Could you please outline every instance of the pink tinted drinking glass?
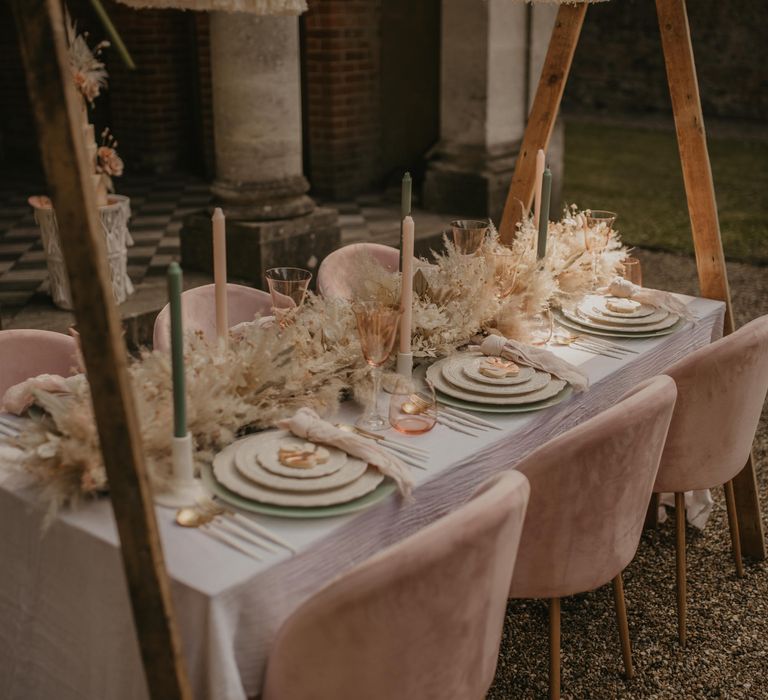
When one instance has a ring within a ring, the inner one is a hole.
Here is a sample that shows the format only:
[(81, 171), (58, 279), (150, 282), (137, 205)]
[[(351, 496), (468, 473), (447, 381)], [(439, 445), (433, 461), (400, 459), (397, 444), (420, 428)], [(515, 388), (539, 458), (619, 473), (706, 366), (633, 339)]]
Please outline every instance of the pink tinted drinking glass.
[(388, 359), (392, 351), (397, 333), (401, 309), (368, 300), (368, 302), (355, 302), (352, 307), (355, 317), (363, 355), (370, 368), (373, 387), (373, 395), (363, 415), (357, 422), (357, 427), (377, 431), (386, 429), (388, 425), (387, 420), (378, 412), (378, 398), (380, 391), (382, 366)]

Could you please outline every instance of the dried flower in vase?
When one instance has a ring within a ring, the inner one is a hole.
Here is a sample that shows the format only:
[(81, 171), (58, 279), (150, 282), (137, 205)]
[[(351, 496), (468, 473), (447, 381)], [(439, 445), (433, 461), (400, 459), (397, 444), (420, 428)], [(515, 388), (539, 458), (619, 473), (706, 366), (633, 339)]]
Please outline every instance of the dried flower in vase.
[(123, 175), (124, 164), (116, 150), (118, 143), (114, 136), (110, 133), (108, 128), (105, 128), (101, 135), (102, 139), (102, 145), (98, 147), (96, 155), (96, 172), (103, 175), (105, 178), (108, 191), (115, 191), (111, 179)]
[(107, 85), (107, 73), (104, 63), (100, 59), (103, 49), (110, 46), (109, 42), (103, 40), (92, 49), (87, 44), (87, 34), (78, 34), (76, 26), (68, 15), (66, 25), (70, 68), (75, 86), (86, 101), (92, 105), (95, 99)]

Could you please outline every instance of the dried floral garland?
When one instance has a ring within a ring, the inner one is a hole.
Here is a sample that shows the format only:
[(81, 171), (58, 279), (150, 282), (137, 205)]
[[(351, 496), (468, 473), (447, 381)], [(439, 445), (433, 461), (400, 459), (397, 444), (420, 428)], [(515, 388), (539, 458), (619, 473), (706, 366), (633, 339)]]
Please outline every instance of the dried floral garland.
[[(256, 323), (239, 327), (237, 340), (223, 353), (198, 335), (189, 334), (186, 355), (189, 429), (195, 440), (198, 460), (205, 461), (245, 429), (268, 427), (306, 405), (325, 415), (335, 412), (343, 391), (368, 392), (367, 375), (349, 302), (310, 295), (302, 307), (290, 311), (281, 330), (264, 330)], [(618, 271), (626, 251), (613, 231), (594, 263), (584, 241), (591, 234), (583, 214), (572, 208), (560, 222), (550, 224), (547, 254), (543, 260), (536, 260), (534, 225), (525, 220), (514, 243), (505, 249), (494, 230), (477, 256), (460, 255), (447, 240), (445, 253), (433, 253), (434, 263), (421, 262), (414, 291), (413, 346), (417, 356), (444, 356), (479, 333), (494, 332), (525, 341), (530, 317), (554, 305), (566, 304), (592, 289), (593, 283), (606, 284)], [(107, 487), (86, 378), (69, 380), (70, 395), (57, 395), (39, 390), (35, 392), (36, 403), (45, 410), (44, 417), (18, 439), (26, 455), (24, 466), (44, 487), (43, 497), (53, 509), (82, 495), (103, 492)], [(162, 488), (170, 473), (172, 410), (172, 382), (168, 353), (146, 351), (130, 368), (149, 473), (155, 485)], [(351, 283), (357, 297), (398, 303), (400, 282), (399, 274), (385, 271), (372, 258), (356, 264)], [(511, 255), (515, 270), (501, 295), (490, 262), (499, 254)]]

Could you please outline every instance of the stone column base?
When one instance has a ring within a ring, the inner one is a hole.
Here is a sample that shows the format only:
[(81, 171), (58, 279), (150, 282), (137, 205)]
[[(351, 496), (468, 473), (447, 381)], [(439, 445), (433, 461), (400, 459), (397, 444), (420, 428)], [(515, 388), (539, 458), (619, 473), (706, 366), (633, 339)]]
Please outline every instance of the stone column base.
[[(228, 277), (244, 280), (260, 288), (265, 288), (264, 271), (272, 267), (286, 266), (301, 267), (312, 271), (314, 288), (317, 267), (324, 257), (340, 246), (341, 237), (337, 210), (318, 206), (308, 215), (287, 219), (268, 221), (242, 221), (226, 220)], [(212, 274), (213, 264), (211, 215), (208, 211), (194, 212), (186, 218), (180, 234), (181, 262), (184, 269), (203, 271)]]
[[(432, 211), (457, 215), (467, 218), (491, 218), (495, 224), (499, 224), (512, 178), (520, 143), (509, 145), (491, 150), (443, 145), (439, 148), (428, 165), (423, 187), (422, 200), (425, 209)], [(564, 140), (562, 123), (559, 118), (548, 149), (548, 161), (553, 174), (553, 184), (551, 217), (559, 219), (561, 206)]]
[(496, 223), (500, 218), (517, 155), (517, 144), (493, 151), (477, 148), (460, 148), (443, 145), (436, 153), (427, 168), (422, 195), (424, 207), (429, 210), (460, 215), (467, 218), (492, 218)]

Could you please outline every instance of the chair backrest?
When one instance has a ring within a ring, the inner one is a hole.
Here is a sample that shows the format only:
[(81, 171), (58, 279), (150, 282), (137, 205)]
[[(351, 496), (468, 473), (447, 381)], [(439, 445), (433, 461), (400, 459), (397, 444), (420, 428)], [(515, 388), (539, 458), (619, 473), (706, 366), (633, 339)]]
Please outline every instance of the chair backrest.
[(718, 486), (730, 480), (744, 467), (750, 451), (768, 389), (768, 314), (750, 322), (733, 333), (691, 354), (665, 371), (677, 384), (678, 396), (654, 491), (688, 491)]
[(395, 698), (462, 700), (483, 698), (493, 679), (506, 609), (506, 598), (529, 493), (527, 480), (515, 471), (492, 478), (466, 505), (344, 574), (298, 608), (279, 631), (269, 658), (263, 700), (326, 698), (337, 700), (391, 700)]
[(69, 376), (79, 371), (78, 347), (75, 339), (68, 335), (51, 331), (31, 329), (0, 330), (0, 401), (8, 388), (32, 377), (42, 374), (54, 374), (64, 376)]
[(530, 481), (531, 495), (509, 597), (522, 598), (556, 598), (591, 590), (611, 580), (626, 567), (636, 552), (676, 397), (675, 384), (667, 377), (657, 377), (608, 409), (543, 445), (516, 466)]
[[(213, 340), (216, 335), (215, 284), (208, 284), (182, 292), (182, 301), (184, 332), (193, 331), (201, 331), (206, 339)], [(235, 284), (227, 284), (228, 322), (230, 327), (246, 321), (253, 321), (257, 313), (264, 316), (272, 314), (272, 304), (270, 294), (261, 290)], [(155, 321), (153, 336), (153, 348), (163, 350), (170, 349), (170, 308), (167, 304), (160, 312)]]
[(372, 257), (391, 273), (399, 270), (399, 249), (388, 246), (374, 243), (356, 243), (339, 248), (328, 255), (322, 262), (319, 268), (317, 278), (317, 287), (318, 293), (325, 297), (330, 298), (353, 299), (354, 291), (350, 284), (350, 272), (356, 268), (364, 256)]

